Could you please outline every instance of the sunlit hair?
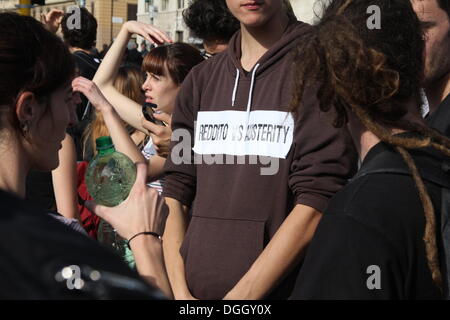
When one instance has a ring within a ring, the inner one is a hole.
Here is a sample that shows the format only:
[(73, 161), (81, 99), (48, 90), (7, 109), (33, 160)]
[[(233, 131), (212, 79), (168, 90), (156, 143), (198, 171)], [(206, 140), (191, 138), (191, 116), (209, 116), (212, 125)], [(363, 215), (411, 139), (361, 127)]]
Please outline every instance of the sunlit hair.
[[(142, 84), (145, 80), (142, 72), (138, 67), (130, 66), (121, 66), (113, 83), (114, 86), (120, 93), (141, 105), (145, 102), (145, 97), (141, 88)], [(95, 111), (95, 115), (93, 120), (86, 128), (83, 139), (84, 143), (84, 154), (86, 155), (88, 151), (86, 148), (90, 147), (94, 155), (96, 152), (95, 146), (96, 146), (95, 140), (102, 136), (108, 136), (110, 135), (101, 112)], [(136, 130), (127, 124), (127, 131), (131, 134)], [(87, 143), (89, 139), (89, 143)]]
[[(142, 71), (161, 76), (169, 76), (178, 87), (182, 83), (189, 72), (194, 66), (204, 61), (204, 59), (199, 50), (188, 44), (179, 42), (172, 44), (157, 47), (151, 50), (145, 57), (142, 66)], [(164, 71), (167, 67), (168, 74)]]

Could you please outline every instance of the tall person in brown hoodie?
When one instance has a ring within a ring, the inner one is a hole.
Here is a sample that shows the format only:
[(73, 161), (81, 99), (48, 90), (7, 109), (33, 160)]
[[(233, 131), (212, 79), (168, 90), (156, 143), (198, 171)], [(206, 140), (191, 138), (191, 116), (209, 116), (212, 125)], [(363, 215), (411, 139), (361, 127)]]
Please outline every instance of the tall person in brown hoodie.
[[(170, 211), (163, 239), (165, 261), (175, 299), (254, 299), (287, 297), (294, 282), (291, 277), (293, 269), (298, 267), (328, 201), (346, 182), (356, 170), (356, 155), (347, 131), (334, 129), (328, 120), (319, 113), (315, 96), (310, 95), (297, 115), (288, 114), (288, 106), (291, 98), (292, 58), (289, 53), (312, 27), (304, 23), (298, 22), (282, 0), (227, 0), (227, 5), (233, 15), (240, 21), (241, 30), (234, 35), (227, 50), (194, 68), (185, 80), (178, 96), (172, 122), (173, 138), (172, 151), (166, 163), (167, 178), (164, 193)], [(192, 217), (188, 214), (191, 207)]]

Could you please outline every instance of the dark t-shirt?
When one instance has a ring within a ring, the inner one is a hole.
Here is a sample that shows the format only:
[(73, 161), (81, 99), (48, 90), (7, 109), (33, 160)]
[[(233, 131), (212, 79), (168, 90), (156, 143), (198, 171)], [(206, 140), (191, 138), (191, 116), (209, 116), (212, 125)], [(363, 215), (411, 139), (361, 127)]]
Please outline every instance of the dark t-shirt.
[(430, 126), (440, 131), (446, 135), (448, 137), (450, 137), (450, 96), (449, 94), (440, 105), (437, 111), (427, 118), (427, 120)]
[[(390, 158), (396, 166), (405, 168), (406, 174), (390, 173), (374, 173), (355, 178), (331, 200), (328, 208), (324, 214), (311, 243), (300, 272), (291, 299), (433, 299), (441, 297), (438, 288), (434, 285), (427, 263), (423, 238), (425, 223), (424, 211), (415, 185), (400, 155), (387, 145), (380, 143), (371, 149), (364, 161), (361, 170), (373, 165), (375, 158), (378, 164)], [(428, 149), (424, 149), (411, 153), (421, 173), (428, 172), (436, 172), (448, 158)], [(441, 238), (441, 210), (442, 188), (437, 184), (424, 180), (435, 209), (437, 240)], [(439, 246), (444, 283), (446, 288), (446, 265), (441, 240)], [(438, 177), (450, 185), (450, 174), (438, 170)], [(376, 165), (372, 168), (384, 170), (386, 166)], [(448, 235), (448, 227), (444, 223), (443, 233)], [(447, 217), (442, 214), (442, 220), (446, 221)]]
[(57, 211), (56, 203), (51, 172), (30, 171), (27, 177), (26, 182), (26, 200), (29, 201), (38, 208), (42, 210), (49, 211)]
[[(97, 242), (59, 222), (42, 211), (30, 208), (26, 202), (20, 200), (12, 195), (0, 190), (0, 299), (75, 299), (108, 298), (162, 298), (161, 293), (147, 284), (133, 271), (112, 251), (101, 246)], [(58, 282), (54, 276), (66, 266), (75, 266), (73, 270), (80, 269), (80, 277), (86, 283), (83, 290), (70, 290), (69, 282), (74, 285), (75, 278)], [(89, 279), (92, 270), (100, 271), (100, 280), (94, 281)], [(130, 287), (135, 289), (126, 289)]]

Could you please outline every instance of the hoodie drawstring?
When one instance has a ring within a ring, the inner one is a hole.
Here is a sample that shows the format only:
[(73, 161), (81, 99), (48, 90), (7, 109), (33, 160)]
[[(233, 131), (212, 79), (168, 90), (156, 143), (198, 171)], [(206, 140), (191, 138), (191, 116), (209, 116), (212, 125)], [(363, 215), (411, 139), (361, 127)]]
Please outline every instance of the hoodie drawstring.
[(249, 92), (248, 102), (247, 107), (247, 119), (248, 119), (252, 102), (252, 97), (254, 85), (255, 79), (255, 75), (257, 70), (259, 66), (259, 64), (257, 64), (254, 68), (254, 69), (252, 73), (251, 84)]
[[(252, 103), (252, 98), (255, 80), (255, 78), (256, 72), (260, 65), (261, 64), (256, 64), (254, 68), (252, 73), (251, 82), (248, 99), (247, 108), (246, 113), (247, 111), (247, 120), (248, 120), (251, 107)], [(232, 97), (232, 107), (234, 107), (235, 103), (238, 86), (240, 75), (239, 69), (236, 69), (236, 76)]]
[(235, 101), (238, 85), (240, 75), (239, 70), (240, 69), (236, 69), (236, 78), (234, 87), (232, 97), (232, 107), (234, 107)]

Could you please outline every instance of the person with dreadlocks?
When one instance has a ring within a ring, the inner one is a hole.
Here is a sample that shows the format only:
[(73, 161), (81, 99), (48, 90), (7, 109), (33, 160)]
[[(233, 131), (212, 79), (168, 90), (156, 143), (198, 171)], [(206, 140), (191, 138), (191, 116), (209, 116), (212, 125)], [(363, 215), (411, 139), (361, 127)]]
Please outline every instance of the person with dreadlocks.
[[(333, 0), (325, 10), (321, 21), (310, 31), (308, 41), (303, 41), (298, 48), (294, 96), (290, 106), (294, 111), (302, 107), (301, 99), (306, 89), (316, 88), (321, 112), (332, 111), (335, 127), (348, 126), (363, 165), (356, 176), (332, 199), (319, 224), (297, 278), (291, 299), (432, 299), (448, 296), (448, 224), (450, 189), (450, 140), (426, 125), (420, 114), (420, 90), (422, 79), (424, 41), (420, 23), (409, 1), (399, 0)], [(380, 29), (367, 28), (367, 8), (372, 5), (378, 6), (382, 25)]]

